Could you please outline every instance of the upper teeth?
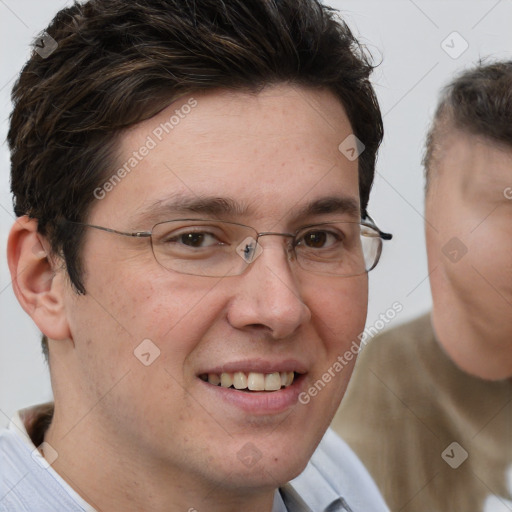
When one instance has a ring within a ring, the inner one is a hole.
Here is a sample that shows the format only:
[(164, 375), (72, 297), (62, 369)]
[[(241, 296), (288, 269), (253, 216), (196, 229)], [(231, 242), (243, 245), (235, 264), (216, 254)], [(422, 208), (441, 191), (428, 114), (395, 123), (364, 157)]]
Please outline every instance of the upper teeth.
[(209, 383), (216, 386), (220, 386), (228, 388), (232, 386), (236, 389), (242, 390), (247, 389), (254, 391), (275, 391), (281, 389), (282, 386), (286, 387), (292, 384), (294, 379), (294, 372), (276, 372), (267, 374), (254, 372), (245, 373), (241, 372), (228, 373), (224, 372), (219, 375), (211, 373), (207, 375), (202, 376), (203, 380), (208, 380)]

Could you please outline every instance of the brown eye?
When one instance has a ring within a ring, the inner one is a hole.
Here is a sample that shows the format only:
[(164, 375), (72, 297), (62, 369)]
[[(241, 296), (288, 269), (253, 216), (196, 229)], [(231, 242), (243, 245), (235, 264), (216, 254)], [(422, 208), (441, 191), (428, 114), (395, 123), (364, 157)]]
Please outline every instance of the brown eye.
[(180, 235), (179, 239), (180, 239), (181, 243), (193, 247), (201, 247), (205, 239), (205, 234), (203, 233), (185, 233), (187, 234)]
[(176, 244), (193, 248), (206, 248), (221, 244), (215, 235), (202, 231), (189, 231), (187, 232), (183, 232), (179, 234), (175, 234), (165, 237), (166, 243)]
[(306, 246), (313, 248), (321, 248), (325, 246), (327, 239), (327, 233), (324, 231), (315, 231), (306, 234), (303, 239)]
[(341, 246), (340, 242), (345, 238), (342, 233), (334, 229), (330, 230), (322, 229), (314, 229), (306, 230), (303, 234), (298, 236), (296, 245), (300, 248), (305, 249), (313, 249), (317, 250), (326, 249), (334, 249)]

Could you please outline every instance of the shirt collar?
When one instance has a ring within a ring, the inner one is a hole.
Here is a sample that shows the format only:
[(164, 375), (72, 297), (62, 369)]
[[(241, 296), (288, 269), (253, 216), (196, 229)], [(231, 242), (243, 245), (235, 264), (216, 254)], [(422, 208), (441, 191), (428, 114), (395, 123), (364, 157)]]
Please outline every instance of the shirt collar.
[(296, 490), (292, 485), (288, 483), (279, 489), (279, 495), (281, 496), (282, 502), (285, 507), (284, 510), (288, 512), (314, 512), (304, 501), (300, 496)]
[(325, 461), (317, 459), (323, 454), (315, 454), (312, 460), (310, 460), (305, 469), (300, 475), (284, 486), (280, 490), (287, 508), (288, 512), (352, 512), (352, 510), (336, 490), (331, 486), (329, 482), (316, 466), (318, 462), (323, 466)]
[(13, 431), (20, 440), (25, 444), (30, 451), (32, 460), (36, 463), (45, 468), (47, 474), (53, 478), (69, 496), (75, 503), (79, 505), (84, 512), (98, 512), (88, 503), (55, 471), (39, 452), (33, 440), (38, 439), (42, 434), (44, 437), (44, 428), (39, 420), (46, 421), (45, 417), (50, 411), (53, 415), (53, 404), (50, 403), (32, 407), (18, 411), (11, 420), (8, 426), (8, 430)]

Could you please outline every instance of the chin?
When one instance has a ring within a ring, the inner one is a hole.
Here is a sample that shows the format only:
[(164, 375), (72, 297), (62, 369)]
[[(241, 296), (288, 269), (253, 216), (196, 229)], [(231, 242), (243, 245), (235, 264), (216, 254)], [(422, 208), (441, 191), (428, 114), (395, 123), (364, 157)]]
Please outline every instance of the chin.
[(243, 488), (257, 490), (267, 489), (272, 490), (282, 486), (300, 474), (304, 470), (309, 460), (309, 456), (299, 457), (294, 454), (287, 455), (283, 454), (265, 453), (260, 460), (252, 465), (237, 464), (236, 471), (230, 468), (232, 472), (228, 477), (231, 485), (234, 489), (239, 490)]
[(268, 435), (266, 439), (262, 438), (244, 441), (241, 445), (234, 448), (234, 453), (229, 459), (233, 462), (223, 469), (226, 474), (231, 473), (228, 477), (232, 486), (237, 489), (244, 488), (260, 489), (268, 487), (274, 489), (285, 484), (300, 474), (306, 466), (317, 444), (308, 443), (308, 447), (304, 445), (304, 437), (300, 438), (281, 440), (279, 436)]

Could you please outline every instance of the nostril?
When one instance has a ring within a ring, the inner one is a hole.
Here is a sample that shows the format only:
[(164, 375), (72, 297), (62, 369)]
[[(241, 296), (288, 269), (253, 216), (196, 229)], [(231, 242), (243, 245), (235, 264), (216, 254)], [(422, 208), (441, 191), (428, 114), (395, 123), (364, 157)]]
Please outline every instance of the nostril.
[(271, 332), (272, 331), (271, 328), (263, 324), (259, 323), (254, 323), (246, 326), (246, 328), (257, 331), (267, 331)]

